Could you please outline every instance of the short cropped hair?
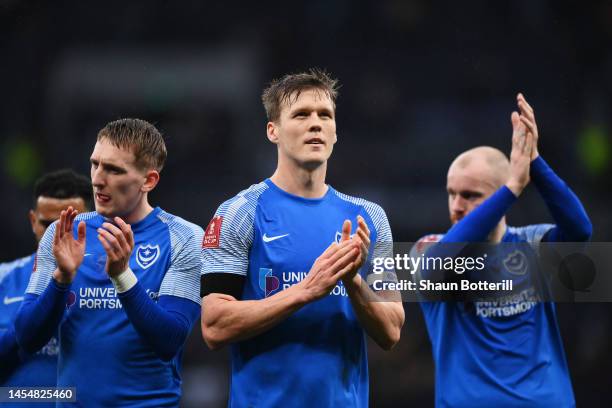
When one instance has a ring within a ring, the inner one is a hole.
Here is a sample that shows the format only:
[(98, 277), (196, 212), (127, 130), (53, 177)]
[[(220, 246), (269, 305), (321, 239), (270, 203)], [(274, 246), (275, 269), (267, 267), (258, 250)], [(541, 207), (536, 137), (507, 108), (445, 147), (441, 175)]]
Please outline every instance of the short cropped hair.
[(282, 103), (292, 104), (298, 98), (302, 91), (313, 89), (322, 90), (331, 100), (335, 111), (339, 87), (338, 80), (333, 78), (324, 70), (317, 68), (312, 68), (307, 71), (293, 74), (288, 74), (279, 79), (274, 79), (262, 93), (262, 101), (267, 114), (268, 121), (277, 121), (280, 117)]
[(38, 198), (42, 196), (51, 198), (60, 199), (79, 198), (83, 199), (86, 209), (92, 209), (92, 200), (93, 194), (92, 185), (88, 177), (77, 173), (69, 169), (63, 169), (45, 174), (38, 179), (35, 183), (33, 193), (34, 208), (36, 208)]
[(116, 147), (123, 149), (129, 150), (134, 154), (136, 165), (144, 169), (148, 169), (152, 168), (160, 172), (163, 168), (167, 156), (167, 152), (164, 140), (161, 134), (155, 126), (144, 120), (127, 118), (110, 122), (98, 132), (97, 141), (106, 140)]

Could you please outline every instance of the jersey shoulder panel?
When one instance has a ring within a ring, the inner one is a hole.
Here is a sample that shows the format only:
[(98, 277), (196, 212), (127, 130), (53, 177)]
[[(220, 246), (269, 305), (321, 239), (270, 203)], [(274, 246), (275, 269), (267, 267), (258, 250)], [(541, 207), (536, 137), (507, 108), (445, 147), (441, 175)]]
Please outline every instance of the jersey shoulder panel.
[(166, 212), (162, 210), (157, 216), (160, 221), (167, 225), (170, 242), (170, 265), (163, 278), (159, 293), (160, 296), (167, 295), (184, 298), (200, 304), (200, 275), (202, 267), (202, 263), (200, 245), (203, 239), (203, 231), (201, 227), (182, 218)]
[(417, 240), (410, 251), (412, 256), (417, 256), (425, 253), (425, 250), (434, 243), (439, 242), (444, 236), (444, 234), (429, 234), (424, 236)]
[[(103, 217), (98, 213), (94, 211), (93, 212), (89, 212), (77, 214), (75, 218), (75, 222), (84, 221), (89, 221), (97, 217)], [(78, 224), (75, 224), (75, 228), (76, 226)]]
[(361, 207), (366, 211), (378, 233), (377, 242), (393, 242), (391, 231), (386, 214), (382, 207), (375, 203), (362, 198), (348, 195), (334, 190), (335, 193), (340, 199)]
[(53, 239), (58, 222), (57, 220), (48, 226), (40, 241), (37, 250), (34, 269), (30, 278), (26, 293), (32, 293), (38, 295), (42, 294), (51, 280), (52, 274), (56, 267), (56, 262), (52, 252)]
[(16, 269), (21, 268), (27, 264), (31, 261), (33, 255), (29, 255), (9, 262), (0, 263), (0, 283), (7, 276)]
[(180, 217), (166, 212), (162, 210), (157, 216), (162, 222), (168, 226), (172, 246), (170, 247), (174, 248), (178, 246), (183, 245), (190, 240), (195, 239), (195, 242), (199, 244), (201, 242), (203, 235), (203, 229), (199, 226)]
[[(255, 216), (260, 197), (269, 187), (264, 181), (249, 187), (223, 203), (219, 206), (205, 233), (205, 241), (210, 234), (215, 235), (218, 230), (218, 244), (210, 246), (205, 245), (202, 250), (203, 266), (202, 273), (232, 273), (242, 275), (246, 275), (248, 267), (248, 261), (249, 251), (253, 243)], [(213, 223), (221, 223), (216, 228)]]
[(552, 224), (536, 224), (532, 225), (518, 227), (508, 227), (508, 233), (518, 238), (519, 241), (533, 243), (537, 243), (541, 242), (545, 234), (555, 226)]
[(214, 216), (222, 216), (224, 225), (229, 226), (233, 229), (236, 228), (244, 228), (245, 221), (249, 220), (252, 222), (259, 199), (262, 193), (270, 187), (264, 182), (255, 184), (240, 192), (235, 196), (221, 204), (217, 210)]

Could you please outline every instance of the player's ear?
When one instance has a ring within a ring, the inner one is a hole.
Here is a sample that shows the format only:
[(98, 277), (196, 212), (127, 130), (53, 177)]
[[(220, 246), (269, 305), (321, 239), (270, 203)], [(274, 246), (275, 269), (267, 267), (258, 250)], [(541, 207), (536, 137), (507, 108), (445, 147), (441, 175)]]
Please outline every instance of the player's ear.
[(275, 144), (278, 144), (278, 126), (273, 122), (271, 121), (267, 123), (267, 136), (270, 141)]
[(36, 216), (34, 211), (31, 208), (28, 215), (31, 224), (32, 230), (35, 233)]
[(334, 133), (333, 140), (332, 144), (335, 144), (336, 143), (338, 138), (337, 133)]
[(153, 169), (151, 169), (146, 172), (145, 177), (145, 181), (141, 189), (144, 192), (148, 192), (154, 189), (159, 181), (160, 177), (160, 175), (158, 171)]

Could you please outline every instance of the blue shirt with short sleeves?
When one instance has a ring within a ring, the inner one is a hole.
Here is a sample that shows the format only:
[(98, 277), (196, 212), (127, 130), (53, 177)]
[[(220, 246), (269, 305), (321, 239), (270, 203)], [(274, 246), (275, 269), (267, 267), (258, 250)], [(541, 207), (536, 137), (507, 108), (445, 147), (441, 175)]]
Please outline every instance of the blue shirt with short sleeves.
[[(350, 219), (355, 233), (357, 216), (362, 215), (371, 231), (371, 245), (370, 257), (376, 256), (376, 243), (392, 241), (391, 231), (385, 213), (380, 206), (365, 200), (345, 195), (330, 187), (321, 199), (310, 199), (288, 194), (268, 179), (243, 191), (220, 206), (207, 230), (205, 237), (220, 228), (219, 238), (203, 249), (204, 273), (227, 273), (245, 276), (242, 300), (257, 300), (272, 296), (304, 279), (315, 261), (331, 243), (340, 241), (343, 220)], [(365, 334), (354, 312), (345, 288), (340, 280), (328, 296), (306, 305), (273, 328), (250, 339), (232, 344), (231, 383), (229, 407), (301, 407), (306, 405), (314, 407), (368, 407), (368, 371)], [(368, 268), (364, 267), (360, 272), (364, 278)]]

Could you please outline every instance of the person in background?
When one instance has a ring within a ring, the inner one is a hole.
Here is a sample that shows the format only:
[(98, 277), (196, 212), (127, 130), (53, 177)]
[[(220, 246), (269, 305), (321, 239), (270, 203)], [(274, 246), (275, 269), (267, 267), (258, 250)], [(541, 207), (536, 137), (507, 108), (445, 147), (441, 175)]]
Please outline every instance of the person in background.
[[(592, 232), (591, 222), (578, 198), (541, 157), (538, 150), (538, 131), (533, 110), (522, 94), (517, 94), (518, 111), (511, 114), (513, 130), (510, 160), (500, 151), (491, 147), (478, 147), (460, 154), (450, 166), (447, 177), (448, 205), (452, 227), (445, 235), (426, 235), (413, 248), (413, 256), (446, 256), (449, 246), (443, 243), (499, 243), (498, 252), (510, 247), (522, 249), (501, 257), (487, 258), (487, 272), (499, 279), (512, 279), (524, 285), (508, 304), (508, 296), (492, 301), (458, 302), (425, 301), (420, 303), (432, 345), (435, 368), (435, 402), (437, 407), (575, 407), (575, 401), (556, 316), (555, 304), (537, 297), (537, 272), (526, 268), (536, 268), (534, 250), (539, 242), (584, 242), (590, 239)], [(550, 212), (555, 224), (539, 224), (517, 227), (507, 226), (505, 215), (527, 186), (532, 181)], [(420, 270), (420, 279), (427, 279), (434, 271)], [(512, 262), (518, 255), (526, 262)], [(522, 270), (514, 270), (519, 264)], [(516, 247), (521, 243), (531, 244)]]
[[(57, 378), (57, 336), (53, 336), (46, 346), (32, 356), (19, 349), (15, 336), (14, 327), (14, 319), (21, 304), (35, 263), (35, 253), (0, 265), (0, 386), (55, 386)], [(59, 218), (61, 211), (71, 206), (81, 212), (89, 211), (92, 205), (92, 188), (89, 179), (68, 169), (64, 169), (42, 175), (35, 183), (33, 194), (33, 207), (29, 212), (29, 219), (37, 245), (48, 226)]]

